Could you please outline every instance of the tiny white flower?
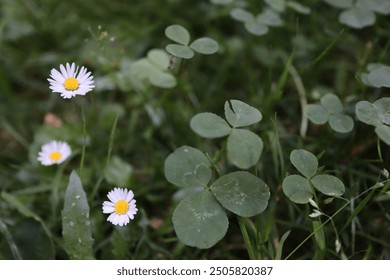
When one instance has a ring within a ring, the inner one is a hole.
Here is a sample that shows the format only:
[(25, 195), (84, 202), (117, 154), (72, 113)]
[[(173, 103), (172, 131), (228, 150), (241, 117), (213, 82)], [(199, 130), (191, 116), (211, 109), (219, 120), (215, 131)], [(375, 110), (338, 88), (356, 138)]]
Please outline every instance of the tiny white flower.
[(341, 249), (341, 243), (339, 239), (337, 238), (336, 237), (335, 244), (336, 253), (339, 253)]
[(45, 144), (41, 147), (41, 151), (38, 154), (37, 160), (43, 165), (48, 166), (55, 164), (60, 164), (66, 160), (71, 154), (71, 149), (69, 145), (65, 142), (63, 142), (54, 140), (50, 142)]
[(332, 197), (330, 197), (326, 199), (322, 202), (325, 204), (329, 204), (336, 198)]
[(315, 218), (321, 216), (322, 214), (319, 210), (315, 209), (314, 208), (313, 213), (312, 213), (308, 216), (311, 218)]
[(135, 194), (130, 190), (119, 188), (115, 188), (106, 195), (110, 201), (104, 201), (102, 207), (103, 213), (111, 215), (106, 219), (112, 223), (112, 224), (122, 226), (127, 225), (130, 221), (134, 219), (134, 215), (136, 214), (138, 210), (136, 207), (136, 200), (133, 199)]
[(388, 170), (384, 168), (381, 172), (388, 180), (390, 175), (390, 174)]
[(318, 209), (319, 209), (318, 205), (316, 203), (313, 199), (310, 198), (309, 201), (310, 204), (314, 207)]
[(51, 71), (50, 77), (52, 77), (47, 79), (50, 83), (50, 89), (54, 92), (60, 93), (62, 98), (68, 99), (73, 97), (77, 95), (84, 95), (95, 87), (93, 77), (90, 72), (87, 72), (87, 68), (81, 67), (80, 72), (78, 66), (76, 67), (75, 63), (70, 64), (66, 62), (66, 66), (60, 64), (60, 71), (53, 68)]

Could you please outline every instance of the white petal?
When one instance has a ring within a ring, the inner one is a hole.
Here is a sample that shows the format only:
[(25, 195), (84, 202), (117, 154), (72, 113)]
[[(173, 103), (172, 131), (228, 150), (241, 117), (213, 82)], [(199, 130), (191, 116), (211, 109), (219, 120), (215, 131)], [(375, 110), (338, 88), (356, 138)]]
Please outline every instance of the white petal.
[(133, 191), (129, 190), (131, 191), (128, 191), (125, 201), (128, 202), (129, 202), (134, 198), (134, 194)]
[(74, 96), (72, 92), (70, 91), (63, 91), (60, 96), (66, 99), (69, 99), (73, 97)]
[(119, 221), (118, 216), (116, 213), (112, 213), (107, 219), (108, 222), (109, 220), (112, 224), (117, 225)]
[(67, 73), (66, 68), (61, 64), (60, 66), (60, 70), (62, 75), (64, 78), (68, 78), (69, 77)]
[(66, 65), (67, 76), (68, 75), (67, 77), (74, 77), (75, 67), (75, 63), (72, 63), (71, 66), (68, 62)]
[(111, 190), (107, 195), (107, 196), (111, 202), (115, 203), (120, 199), (117, 199), (115, 188), (112, 192)]
[(134, 216), (138, 211), (138, 209), (134, 207), (135, 208), (131, 208), (128, 212), (130, 214)]
[(52, 69), (51, 73), (51, 77), (56, 81), (60, 83), (61, 82), (62, 84), (65, 80), (65, 78), (62, 73), (61, 73), (57, 70), (56, 69)]
[(319, 209), (318, 205), (316, 203), (313, 199), (310, 198), (309, 201), (310, 204), (314, 207), (318, 209)]
[(113, 202), (109, 201), (104, 201), (103, 204), (103, 206), (108, 206), (115, 207), (115, 204)]
[(81, 84), (83, 81), (84, 78), (85, 80), (85, 75), (87, 71), (88, 70), (84, 67), (81, 67), (81, 69), (76, 78)]
[(103, 205), (102, 209), (103, 213), (107, 214), (110, 213), (114, 213), (115, 211), (115, 207), (111, 206)]
[(115, 188), (115, 193), (118, 200), (121, 200), (123, 195), (123, 190), (120, 188)]
[(316, 209), (315, 209), (312, 211), (314, 212), (309, 215), (310, 218), (314, 218), (318, 217), (322, 215), (322, 213)]
[(118, 217), (119, 221), (119, 225), (122, 226), (128, 224), (130, 220), (128, 216), (126, 215), (119, 215)]
[(134, 218), (134, 214), (130, 213), (132, 212), (127, 212), (126, 214), (129, 218), (129, 219), (133, 220)]

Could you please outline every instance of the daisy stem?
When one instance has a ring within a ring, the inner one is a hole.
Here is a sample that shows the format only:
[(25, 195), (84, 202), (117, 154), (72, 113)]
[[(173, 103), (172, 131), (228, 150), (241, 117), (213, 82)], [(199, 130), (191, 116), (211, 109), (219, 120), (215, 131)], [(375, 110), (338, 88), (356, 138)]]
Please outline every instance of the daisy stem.
[(83, 104), (81, 104), (82, 115), (83, 129), (83, 141), (82, 152), (81, 157), (79, 170), (80, 178), (84, 177), (83, 176), (83, 169), (85, 157), (86, 145), (86, 125), (85, 114), (83, 106)]
[(66, 166), (66, 164), (62, 164), (58, 169), (56, 173), (53, 181), (53, 185), (51, 195), (52, 196), (51, 203), (52, 224), (55, 225), (56, 221), (58, 221), (58, 215), (57, 210), (59, 202), (59, 189), (62, 175)]
[(92, 201), (96, 195), (96, 194), (98, 191), (102, 181), (103, 181), (106, 171), (108, 165), (110, 161), (113, 147), (114, 138), (117, 125), (117, 122), (119, 118), (119, 114), (118, 114), (115, 119), (112, 127), (109, 140), (109, 144), (107, 154), (106, 163), (104, 168), (104, 172), (102, 172), (97, 182), (94, 187), (92, 192), (89, 198), (89, 201)]

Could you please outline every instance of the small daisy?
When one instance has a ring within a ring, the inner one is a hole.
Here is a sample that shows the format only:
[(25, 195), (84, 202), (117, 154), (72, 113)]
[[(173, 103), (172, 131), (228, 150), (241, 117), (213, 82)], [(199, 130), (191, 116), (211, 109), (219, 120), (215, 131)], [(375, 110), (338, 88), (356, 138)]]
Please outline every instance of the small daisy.
[(110, 201), (104, 201), (102, 207), (103, 213), (111, 215), (106, 219), (115, 225), (123, 226), (129, 223), (134, 217), (138, 210), (136, 207), (136, 200), (133, 199), (135, 194), (130, 190), (118, 188), (114, 188), (114, 190), (110, 191), (107, 196)]
[(91, 72), (87, 72), (87, 70), (85, 67), (81, 67), (80, 72), (78, 66), (76, 67), (75, 63), (71, 64), (67, 63), (65, 68), (61, 63), (60, 67), (60, 71), (53, 68), (50, 75), (52, 77), (47, 79), (50, 83), (50, 89), (54, 92), (61, 93), (61, 97), (68, 99), (73, 97), (77, 95), (84, 95), (95, 87), (93, 84), (94, 82)]
[(38, 154), (37, 160), (41, 162), (42, 165), (47, 166), (55, 164), (60, 164), (66, 160), (71, 154), (71, 149), (69, 145), (65, 142), (57, 141), (54, 140), (50, 142), (43, 145), (40, 152)]

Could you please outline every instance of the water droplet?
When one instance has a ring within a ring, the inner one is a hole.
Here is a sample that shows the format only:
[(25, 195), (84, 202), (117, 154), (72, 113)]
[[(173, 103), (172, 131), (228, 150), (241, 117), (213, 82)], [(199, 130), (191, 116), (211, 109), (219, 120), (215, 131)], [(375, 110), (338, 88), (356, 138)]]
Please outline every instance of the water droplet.
[(70, 221), (69, 224), (70, 226), (74, 226), (74, 222), (72, 221)]
[(75, 207), (76, 203), (73, 202), (71, 205), (73, 207)]
[(82, 242), (81, 238), (78, 238), (78, 242), (81, 243), (82, 243)]
[(74, 198), (79, 199), (80, 199), (80, 195), (78, 195)]

